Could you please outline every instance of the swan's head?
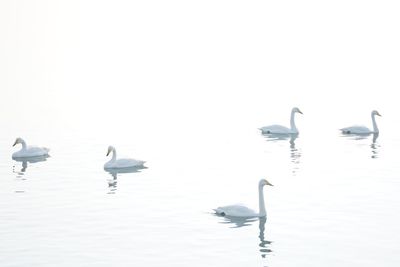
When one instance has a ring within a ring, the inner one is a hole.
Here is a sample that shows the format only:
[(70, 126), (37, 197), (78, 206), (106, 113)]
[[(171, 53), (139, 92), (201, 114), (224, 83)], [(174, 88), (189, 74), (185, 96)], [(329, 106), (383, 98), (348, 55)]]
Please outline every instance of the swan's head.
[(109, 146), (107, 152), (106, 156), (107, 156), (114, 150), (116, 149), (112, 146)]
[(373, 116), (378, 115), (376, 116), (381, 116), (381, 114), (379, 114), (379, 112), (375, 110), (373, 110), (371, 114)]
[(20, 137), (16, 138), (16, 139), (13, 145), (14, 146), (18, 144), (20, 144), (24, 142), (25, 141), (21, 138)]
[(265, 179), (261, 179), (259, 182), (259, 186), (262, 187), (266, 185), (272, 186), (274, 186)]
[(299, 108), (295, 107), (292, 109), (293, 114), (294, 113), (298, 113), (303, 114)]

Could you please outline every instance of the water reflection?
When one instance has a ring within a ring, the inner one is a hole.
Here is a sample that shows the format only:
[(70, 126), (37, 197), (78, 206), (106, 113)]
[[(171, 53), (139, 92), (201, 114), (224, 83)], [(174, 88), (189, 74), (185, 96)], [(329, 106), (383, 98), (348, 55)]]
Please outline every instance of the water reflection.
[(22, 164), (22, 168), (21, 169), (16, 171), (16, 165), (13, 166), (13, 172), (17, 174), (16, 178), (21, 178), (25, 180), (24, 175), (29, 166), (28, 163), (33, 164), (40, 162), (46, 161), (49, 156), (50, 155), (46, 155), (44, 156), (29, 157), (23, 158), (13, 158), (14, 161), (23, 163)]
[(348, 139), (355, 140), (363, 140), (367, 139), (370, 135), (371, 134), (342, 134), (342, 137), (344, 137)]
[(255, 217), (251, 218), (245, 217), (239, 217), (225, 216), (215, 215), (224, 219), (225, 220), (219, 223), (231, 225), (234, 225), (230, 228), (239, 228), (244, 226), (248, 226), (252, 225), (252, 222), (256, 221), (259, 219)]
[(296, 140), (298, 136), (298, 134), (293, 135), (292, 134), (289, 141), (290, 145), (290, 153), (291, 161), (293, 164), (293, 165), (292, 173), (295, 175), (299, 168), (300, 159), (301, 155), (301, 149), (300, 151), (297, 147), (296, 149), (295, 139)]
[(299, 134), (274, 134), (268, 133), (270, 134), (263, 134), (261, 135), (267, 139), (267, 141), (273, 141), (286, 140), (290, 139), (291, 142), (294, 142), (295, 139), (297, 139)]
[(112, 179), (108, 179), (107, 181), (109, 190), (108, 194), (115, 194), (117, 190), (117, 182), (118, 174), (121, 173), (135, 173), (139, 172), (143, 169), (145, 169), (148, 167), (141, 166), (139, 167), (134, 167), (119, 169), (105, 169), (105, 171), (109, 173), (111, 175)]
[(259, 241), (258, 245), (260, 253), (262, 258), (266, 258), (267, 254), (272, 252), (271, 248), (270, 250), (271, 241), (265, 239), (265, 231), (266, 217), (256, 218), (244, 218), (238, 217), (224, 216), (216, 215), (214, 216), (221, 217), (225, 220), (219, 223), (233, 225), (231, 228), (239, 228), (244, 226), (248, 226), (252, 225), (252, 223), (258, 220), (259, 222), (259, 236), (258, 234)]
[(274, 142), (284, 140), (289, 140), (290, 155), (290, 159), (293, 165), (292, 172), (295, 175), (299, 168), (299, 166), (301, 155), (301, 149), (297, 148), (296, 147), (295, 141), (298, 137), (298, 134), (263, 134), (267, 141), (272, 142)]
[(269, 247), (272, 242), (267, 240), (265, 240), (265, 229), (266, 217), (262, 217), (264, 218), (259, 218), (259, 238), (260, 242), (259, 244), (261, 256), (263, 258), (265, 258), (267, 254), (272, 252), (272, 251)]
[(373, 133), (372, 144), (370, 145), (371, 149), (371, 158), (376, 159), (374, 158), (378, 158), (379, 154), (379, 149), (380, 145), (376, 142), (379, 136), (379, 133), (375, 133), (374, 135)]
[[(371, 152), (371, 158), (374, 159), (378, 158), (379, 154), (379, 150), (380, 146), (377, 142), (378, 136), (379, 138), (379, 133), (375, 133), (373, 134), (372, 135), (372, 143), (370, 144)], [(358, 141), (363, 140), (367, 140), (370, 136), (372, 134), (345, 134), (341, 136), (351, 140), (356, 140)]]

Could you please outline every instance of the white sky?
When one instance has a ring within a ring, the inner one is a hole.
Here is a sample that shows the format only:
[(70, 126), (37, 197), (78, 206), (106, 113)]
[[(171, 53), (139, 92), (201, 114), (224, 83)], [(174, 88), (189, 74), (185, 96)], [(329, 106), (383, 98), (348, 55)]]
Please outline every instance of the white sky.
[(399, 88), (400, 58), (400, 2), (395, 1), (156, 1), (25, 1), (1, 0), (0, 5), (0, 120), (39, 123), (42, 118), (57, 118), (62, 122), (89, 121), (100, 124), (106, 121), (124, 121), (127, 117), (161, 125), (171, 117), (178, 117), (186, 121), (219, 117), (223, 120), (249, 119), (256, 126), (270, 121), (266, 115), (276, 111), (274, 118), (287, 120), (289, 109), (296, 105), (309, 114), (309, 122), (339, 113), (343, 117), (350, 112), (349, 121), (359, 118), (369, 119), (369, 111), (376, 108), (385, 115), (397, 113), (396, 93)]

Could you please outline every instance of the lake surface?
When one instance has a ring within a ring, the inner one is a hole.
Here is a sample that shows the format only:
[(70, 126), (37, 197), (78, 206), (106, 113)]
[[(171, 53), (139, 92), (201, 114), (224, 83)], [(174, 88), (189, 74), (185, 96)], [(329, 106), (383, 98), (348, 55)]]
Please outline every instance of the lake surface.
[[(204, 1), (200, 2), (176, 1), (22, 1), (2, 0), (0, 7), (0, 266), (272, 266), (400, 266), (400, 184), (398, 103), (400, 47), (400, 4), (395, 1), (372, 2), (358, 1), (292, 1), (276, 2)], [(211, 209), (224, 205), (243, 203), (258, 209), (257, 183), (264, 177), (275, 186), (264, 188), (267, 213), (267, 220), (231, 221), (214, 215)], [(109, 173), (103, 170), (108, 145), (116, 146), (118, 155), (145, 160), (147, 168), (132, 173)], [(271, 124), (289, 125), (290, 109), (298, 106), (305, 115), (295, 115), (300, 135), (295, 140), (263, 137), (257, 128)], [(30, 144), (50, 147), (50, 157), (43, 161), (27, 162), (12, 160), (11, 154), (19, 148), (12, 146), (16, 137), (22, 137)], [(371, 125), (370, 113), (374, 108), (383, 115), (376, 119), (381, 133), (374, 142), (372, 135), (361, 138), (342, 136), (337, 129), (355, 124)]]
[[(34, 140), (51, 148), (51, 157), (41, 162), (19, 162), (11, 159), (13, 138), (22, 130), (5, 127), (0, 141), (1, 235), (1, 266), (24, 266), (28, 265), (49, 266), (100, 266), (121, 265), (156, 266), (167, 263), (172, 266), (242, 266), (246, 264), (253, 266), (352, 266), (356, 265), (373, 266), (384, 262), (386, 266), (396, 266), (400, 263), (398, 241), (400, 201), (398, 151), (400, 147), (400, 137), (391, 133), (386, 117), (378, 118), (382, 132), (374, 144), (371, 136), (361, 139), (341, 136), (334, 128), (324, 134), (316, 133), (304, 123), (312, 110), (303, 111), (305, 115), (296, 117), (301, 133), (291, 144), (289, 139), (279, 140), (262, 136), (255, 127), (241, 127), (241, 122), (227, 127), (194, 129), (168, 128), (162, 132), (150, 131), (150, 135), (134, 133), (130, 124), (118, 124), (118, 131), (95, 136), (103, 130), (84, 128), (82, 132), (71, 129), (37, 129), (24, 132), (27, 142)], [(212, 214), (212, 209), (224, 204), (245, 203), (257, 209), (257, 181), (266, 177), (275, 187), (264, 188), (267, 210), (267, 221), (230, 221)], [(115, 145), (118, 153), (146, 160), (147, 168), (134, 173), (109, 174), (101, 167), (107, 159), (105, 155), (108, 144)]]

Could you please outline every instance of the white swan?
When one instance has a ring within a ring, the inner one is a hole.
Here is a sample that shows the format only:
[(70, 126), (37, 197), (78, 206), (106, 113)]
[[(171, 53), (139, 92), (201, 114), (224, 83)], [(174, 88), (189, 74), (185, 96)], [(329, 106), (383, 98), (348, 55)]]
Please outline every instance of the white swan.
[(265, 205), (264, 201), (263, 188), (266, 185), (273, 186), (267, 180), (263, 179), (262, 178), (259, 182), (258, 186), (259, 196), (259, 211), (258, 213), (251, 209), (245, 206), (241, 205), (232, 205), (220, 207), (214, 210), (217, 215), (232, 217), (265, 217), (266, 215)]
[(354, 126), (342, 128), (339, 130), (344, 134), (364, 134), (379, 133), (379, 130), (376, 123), (375, 116), (381, 116), (378, 111), (374, 110), (371, 113), (372, 123), (373, 127), (373, 131), (368, 128), (364, 126)]
[(294, 117), (295, 119), (295, 113), (298, 113), (303, 114), (298, 107), (294, 107), (291, 112), (290, 125), (291, 128), (288, 128), (284, 126), (280, 125), (275, 125), (265, 126), (261, 128), (259, 128), (262, 132), (264, 134), (297, 134), (298, 132), (298, 130), (295, 124)]
[(20, 144), (22, 145), (22, 149), (12, 154), (12, 158), (28, 158), (33, 157), (48, 156), (49, 148), (32, 146), (27, 146), (26, 142), (21, 138), (18, 137), (13, 145), (14, 146), (18, 144)]
[(104, 165), (104, 169), (119, 169), (137, 167), (145, 167), (143, 166), (145, 162), (145, 161), (138, 160), (134, 159), (118, 159), (117, 161), (116, 157), (117, 157), (115, 148), (113, 146), (109, 146), (108, 149), (107, 153), (106, 157), (107, 156), (112, 152), (113, 154), (111, 160), (105, 163)]

